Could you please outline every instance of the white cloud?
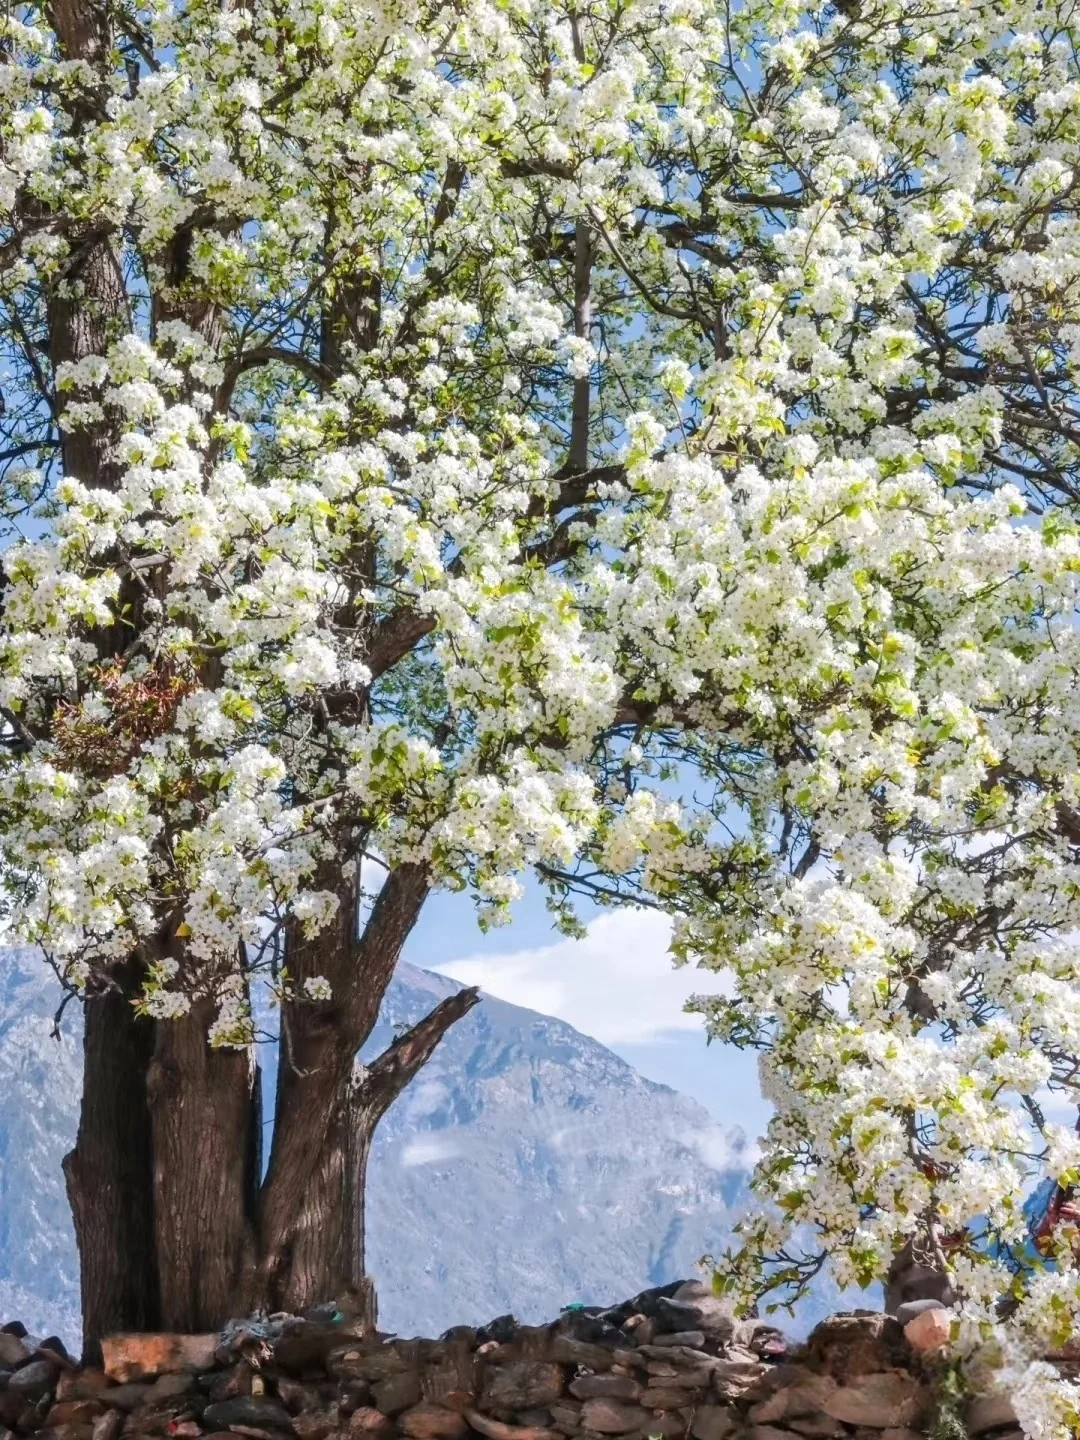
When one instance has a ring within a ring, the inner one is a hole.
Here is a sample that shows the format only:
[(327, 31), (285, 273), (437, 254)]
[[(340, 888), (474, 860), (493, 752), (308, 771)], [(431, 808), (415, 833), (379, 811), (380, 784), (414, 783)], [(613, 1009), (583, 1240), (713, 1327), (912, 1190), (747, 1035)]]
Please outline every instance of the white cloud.
[(757, 1142), (749, 1141), (740, 1128), (726, 1129), (718, 1125), (683, 1135), (683, 1142), (695, 1150), (703, 1163), (714, 1171), (725, 1172), (733, 1170), (750, 1171), (756, 1163), (760, 1152)]
[(451, 1159), (461, 1154), (461, 1147), (452, 1137), (434, 1134), (420, 1136), (412, 1140), (403, 1147), (400, 1158), (400, 1164), (407, 1168)]
[(562, 1019), (602, 1043), (611, 1045), (647, 1042), (666, 1032), (683, 1029), (703, 1036), (703, 1018), (683, 1011), (684, 1002), (694, 993), (716, 993), (723, 989), (719, 975), (690, 967), (675, 970), (668, 952), (671, 929), (670, 920), (656, 911), (626, 909), (603, 914), (591, 922), (585, 939), (564, 939), (542, 947), (494, 955), (476, 954), (430, 967), (462, 983), (479, 986), (491, 996)]

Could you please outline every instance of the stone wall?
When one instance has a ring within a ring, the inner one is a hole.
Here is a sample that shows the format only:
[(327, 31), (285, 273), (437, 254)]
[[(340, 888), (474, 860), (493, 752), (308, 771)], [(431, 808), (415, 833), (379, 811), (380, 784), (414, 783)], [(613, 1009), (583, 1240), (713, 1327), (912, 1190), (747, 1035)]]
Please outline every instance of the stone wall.
[[(866, 1312), (833, 1316), (798, 1347), (762, 1321), (738, 1321), (696, 1281), (650, 1290), (610, 1310), (569, 1310), (549, 1326), (519, 1326), (507, 1315), (478, 1330), (459, 1326), (436, 1340), (388, 1338), (345, 1325), (282, 1316), (233, 1324), (221, 1336), (118, 1336), (104, 1343), (104, 1369), (79, 1368), (56, 1340), (36, 1340), (15, 1323), (0, 1330), (0, 1440), (35, 1435), (40, 1440), (135, 1440), (139, 1437), (230, 1440), (612, 1440), (913, 1440), (933, 1429), (939, 1402), (934, 1361), (911, 1347), (896, 1319)], [(1022, 1440), (1006, 1400), (991, 1395), (971, 1403), (965, 1421), (969, 1434), (987, 1440)]]

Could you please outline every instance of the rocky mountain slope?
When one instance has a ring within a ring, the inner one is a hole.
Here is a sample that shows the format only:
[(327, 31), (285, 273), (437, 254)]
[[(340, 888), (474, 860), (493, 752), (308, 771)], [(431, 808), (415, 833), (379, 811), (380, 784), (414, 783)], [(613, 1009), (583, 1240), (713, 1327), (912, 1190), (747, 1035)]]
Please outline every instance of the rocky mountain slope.
[[(430, 1063), (387, 1115), (377, 1135), (369, 1178), (369, 1256), (378, 1289), (381, 1327), (405, 1334), (435, 1334), (453, 1324), (480, 1323), (509, 1310), (523, 1321), (541, 1321), (571, 1302), (600, 1303), (690, 1274), (702, 1253), (722, 1247), (745, 1195), (746, 1147), (741, 1132), (721, 1130), (699, 1104), (645, 1079), (607, 1049), (560, 1021), (489, 998), (451, 1031)], [(60, 1042), (48, 1037), (57, 996), (39, 959), (31, 951), (0, 950), (0, 1319), (17, 1315), (33, 1328), (75, 1339), (77, 1332), (77, 1270), (60, 1164), (76, 1128), (80, 1075), (79, 1016), (69, 1006)], [(454, 982), (402, 964), (390, 989), (366, 1053), (375, 1054), (389, 1042), (395, 1025), (411, 1023), (458, 986)], [(273, 1094), (273, 1051), (262, 1056), (268, 1096)]]

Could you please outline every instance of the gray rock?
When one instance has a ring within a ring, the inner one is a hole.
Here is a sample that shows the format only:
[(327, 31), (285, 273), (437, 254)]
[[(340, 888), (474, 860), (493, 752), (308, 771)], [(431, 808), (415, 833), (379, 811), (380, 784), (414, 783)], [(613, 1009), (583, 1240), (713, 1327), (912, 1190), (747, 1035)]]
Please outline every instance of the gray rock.
[(268, 1397), (240, 1395), (227, 1400), (216, 1402), (206, 1407), (202, 1417), (204, 1429), (224, 1430), (235, 1424), (285, 1434), (293, 1434), (292, 1418), (280, 1403)]
[(690, 1432), (695, 1440), (725, 1440), (736, 1428), (734, 1419), (729, 1408), (714, 1405), (698, 1406), (691, 1423)]
[(861, 1375), (833, 1391), (824, 1401), (821, 1408), (827, 1415), (846, 1424), (877, 1429), (904, 1427), (915, 1421), (926, 1406), (927, 1395), (914, 1376), (897, 1371), (884, 1371)]
[(150, 1389), (150, 1385), (137, 1382), (127, 1384), (114, 1387), (108, 1390), (106, 1402), (110, 1407), (119, 1411), (130, 1412), (134, 1410), (145, 1402)]
[(552, 1358), (558, 1363), (584, 1367), (594, 1370), (609, 1370), (615, 1358), (614, 1352), (608, 1348), (575, 1340), (567, 1336), (557, 1335), (552, 1342), (551, 1349)]
[(419, 1376), (412, 1371), (390, 1376), (371, 1387), (376, 1408), (385, 1415), (393, 1416), (418, 1404), (422, 1397)]
[(699, 1330), (691, 1330), (689, 1331), (666, 1332), (656, 1335), (654, 1345), (661, 1347), (682, 1346), (697, 1350), (702, 1348), (705, 1343), (705, 1333)]
[(147, 1403), (155, 1403), (191, 1393), (197, 1388), (196, 1377), (190, 1373), (182, 1372), (161, 1374), (148, 1388), (146, 1399)]
[(972, 1435), (978, 1435), (990, 1430), (1017, 1424), (1017, 1418), (1010, 1397), (1006, 1394), (998, 1392), (978, 1397), (970, 1403), (965, 1419), (968, 1432)]
[(636, 1354), (643, 1356), (647, 1359), (682, 1367), (689, 1366), (711, 1368), (717, 1364), (717, 1359), (700, 1350), (680, 1345), (660, 1345), (655, 1343), (638, 1347)]
[(642, 1393), (642, 1386), (630, 1376), (603, 1374), (581, 1376), (570, 1383), (569, 1390), (571, 1395), (582, 1401), (595, 1398), (610, 1398), (625, 1401), (637, 1401)]
[(8, 1390), (31, 1400), (36, 1400), (52, 1392), (55, 1387), (57, 1378), (57, 1368), (49, 1361), (40, 1359), (31, 1361), (13, 1373), (8, 1381)]
[(561, 1366), (550, 1362), (522, 1360), (492, 1367), (485, 1376), (481, 1405), (498, 1410), (520, 1410), (551, 1405), (562, 1396), (566, 1377)]
[(836, 1382), (831, 1376), (803, 1375), (792, 1384), (779, 1389), (773, 1394), (750, 1409), (749, 1416), (754, 1423), (770, 1424), (782, 1421), (786, 1423), (793, 1418), (818, 1414), (837, 1388)]
[(652, 1418), (649, 1412), (640, 1406), (620, 1402), (612, 1399), (596, 1398), (586, 1402), (582, 1408), (581, 1421), (583, 1428), (602, 1434), (628, 1434), (648, 1425)]
[(25, 1346), (20, 1338), (12, 1334), (0, 1333), (0, 1365), (13, 1370), (28, 1363), (31, 1358), (31, 1351)]

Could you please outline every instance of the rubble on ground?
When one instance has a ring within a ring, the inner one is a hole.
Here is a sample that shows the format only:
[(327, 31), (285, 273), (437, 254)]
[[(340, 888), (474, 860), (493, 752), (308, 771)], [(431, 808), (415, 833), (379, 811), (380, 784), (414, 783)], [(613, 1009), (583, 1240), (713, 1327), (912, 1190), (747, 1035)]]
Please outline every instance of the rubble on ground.
[[(118, 1335), (103, 1343), (103, 1368), (80, 1368), (56, 1338), (32, 1338), (17, 1321), (0, 1329), (0, 1440), (200, 1440), (584, 1440), (911, 1440), (927, 1432), (933, 1421), (935, 1352), (946, 1342), (952, 1313), (934, 1304), (901, 1319), (867, 1311), (833, 1316), (797, 1346), (766, 1320), (740, 1320), (699, 1281), (684, 1281), (646, 1291), (617, 1307), (570, 1307), (552, 1324), (527, 1326), (505, 1315), (480, 1328), (457, 1326), (437, 1340), (390, 1338), (340, 1320), (272, 1316), (234, 1322), (218, 1335)], [(966, 1421), (972, 1440), (1021, 1440), (1008, 1399), (993, 1394), (973, 1402)]]

